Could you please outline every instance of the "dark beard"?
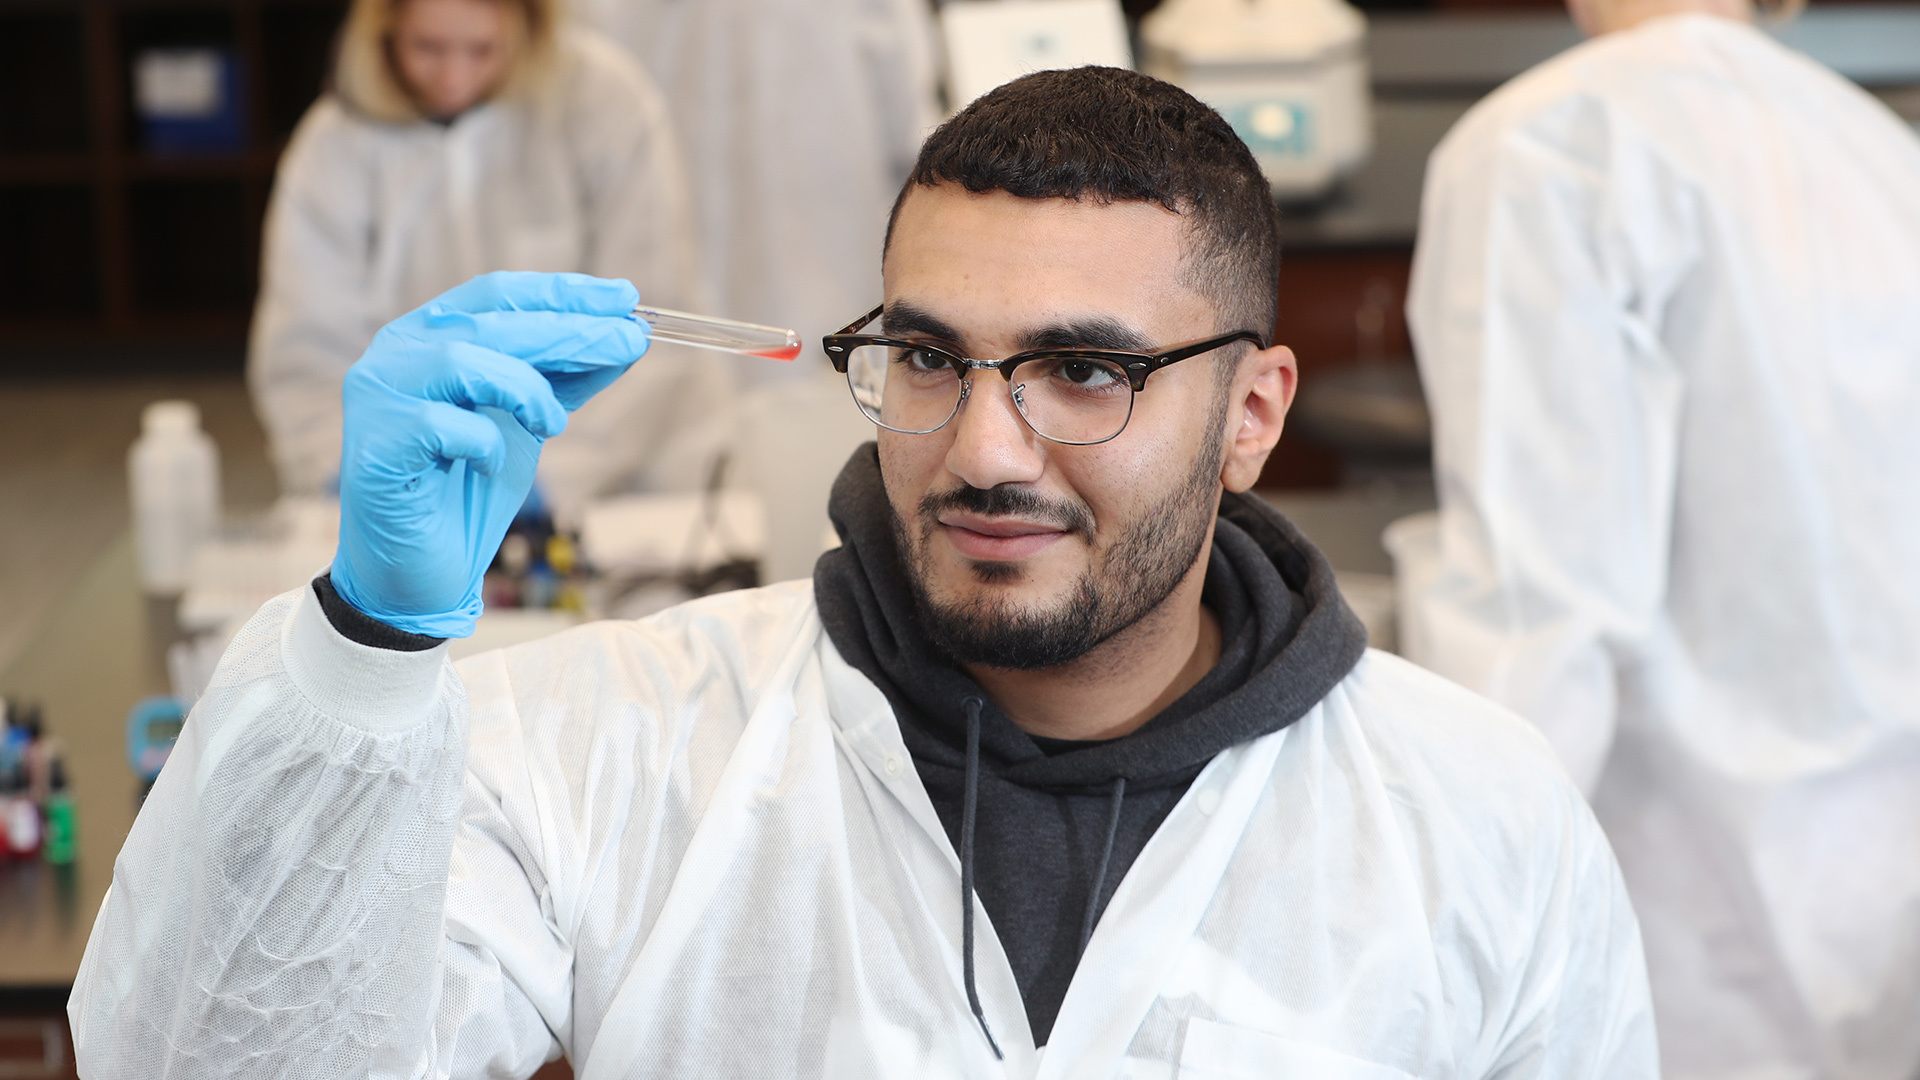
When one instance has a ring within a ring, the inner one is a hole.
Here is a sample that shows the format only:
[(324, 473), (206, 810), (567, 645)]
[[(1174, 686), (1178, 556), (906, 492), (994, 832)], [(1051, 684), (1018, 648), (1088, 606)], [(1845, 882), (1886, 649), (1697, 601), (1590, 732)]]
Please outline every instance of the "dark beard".
[[(929, 549), (939, 510), (955, 507), (985, 514), (1018, 512), (1055, 523), (1092, 539), (1091, 519), (1084, 507), (1067, 508), (1044, 502), (1022, 489), (960, 488), (926, 497), (920, 508), (920, 544), (910, 545), (899, 514), (892, 514), (896, 543), (908, 563), (908, 577), (919, 622), (934, 646), (962, 665), (1014, 670), (1039, 670), (1076, 661), (1160, 606), (1195, 564), (1216, 511), (1220, 468), (1225, 448), (1214, 438), (1177, 489), (1156, 503), (1076, 582), (1068, 598), (1049, 611), (1020, 610), (995, 599), (981, 598), (959, 603), (938, 604), (928, 595)], [(1006, 581), (1022, 572), (1012, 564), (975, 563), (972, 570), (981, 582)], [(1208, 433), (1218, 433), (1221, 422), (1209, 422)], [(1215, 410), (1224, 421), (1224, 396)]]

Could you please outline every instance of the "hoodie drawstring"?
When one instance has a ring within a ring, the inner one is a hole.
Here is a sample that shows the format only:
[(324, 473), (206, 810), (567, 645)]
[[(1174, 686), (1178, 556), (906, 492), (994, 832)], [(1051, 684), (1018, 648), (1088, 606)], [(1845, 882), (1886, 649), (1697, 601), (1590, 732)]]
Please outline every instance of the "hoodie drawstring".
[(1005, 1059), (986, 1022), (976, 987), (974, 951), (974, 848), (979, 779), (979, 756), (982, 701), (977, 697), (968, 697), (965, 703), (967, 716), (966, 755), (960, 850), (962, 898), (963, 973), (966, 993), (970, 1007), (997, 1060)]
[(1078, 956), (1083, 956), (1091, 937), (1100, 908), (1100, 901), (1117, 837), (1126, 785), (1126, 777), (1115, 777), (1104, 844), (1085, 910), (1079, 944)]

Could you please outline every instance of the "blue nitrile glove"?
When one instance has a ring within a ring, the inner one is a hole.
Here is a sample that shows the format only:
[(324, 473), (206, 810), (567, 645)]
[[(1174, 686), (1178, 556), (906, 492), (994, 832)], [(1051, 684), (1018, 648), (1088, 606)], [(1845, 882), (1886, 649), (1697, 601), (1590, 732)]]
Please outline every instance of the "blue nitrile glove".
[(330, 577), (336, 591), (358, 610), (402, 630), (441, 638), (468, 637), (482, 610), (481, 578), (532, 486), (541, 445), (566, 426), (566, 417), (623, 373), (648, 348), (647, 330), (630, 316), (638, 297), (630, 283), (576, 274), (502, 273), (478, 277), (384, 327), (345, 378), (340, 535)]

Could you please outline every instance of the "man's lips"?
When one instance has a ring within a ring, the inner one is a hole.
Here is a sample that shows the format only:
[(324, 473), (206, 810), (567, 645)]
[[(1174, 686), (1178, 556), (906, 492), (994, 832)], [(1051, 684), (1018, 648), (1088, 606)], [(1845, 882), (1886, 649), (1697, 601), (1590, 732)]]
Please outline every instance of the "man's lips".
[(1067, 535), (1066, 531), (1056, 524), (1009, 517), (991, 517), (954, 511), (939, 514), (940, 531), (960, 554), (968, 558), (985, 561), (1012, 561), (1033, 555)]

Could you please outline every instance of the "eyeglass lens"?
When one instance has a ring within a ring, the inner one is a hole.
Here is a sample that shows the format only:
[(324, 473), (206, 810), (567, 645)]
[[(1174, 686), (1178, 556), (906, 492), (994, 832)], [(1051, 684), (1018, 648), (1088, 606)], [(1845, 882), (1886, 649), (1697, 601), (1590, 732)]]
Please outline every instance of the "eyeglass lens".
[[(1114, 361), (1074, 354), (1036, 356), (1022, 361), (1014, 370), (1010, 388), (1016, 406), (1033, 430), (1052, 441), (1075, 444), (1097, 443), (1112, 438), (1127, 425), (1134, 393), (1122, 366)], [(870, 420), (890, 430), (911, 434), (929, 433), (944, 426), (956, 414), (964, 397), (963, 382), (955, 368), (936, 353), (898, 346), (862, 345), (850, 351), (846, 374), (855, 401)]]

